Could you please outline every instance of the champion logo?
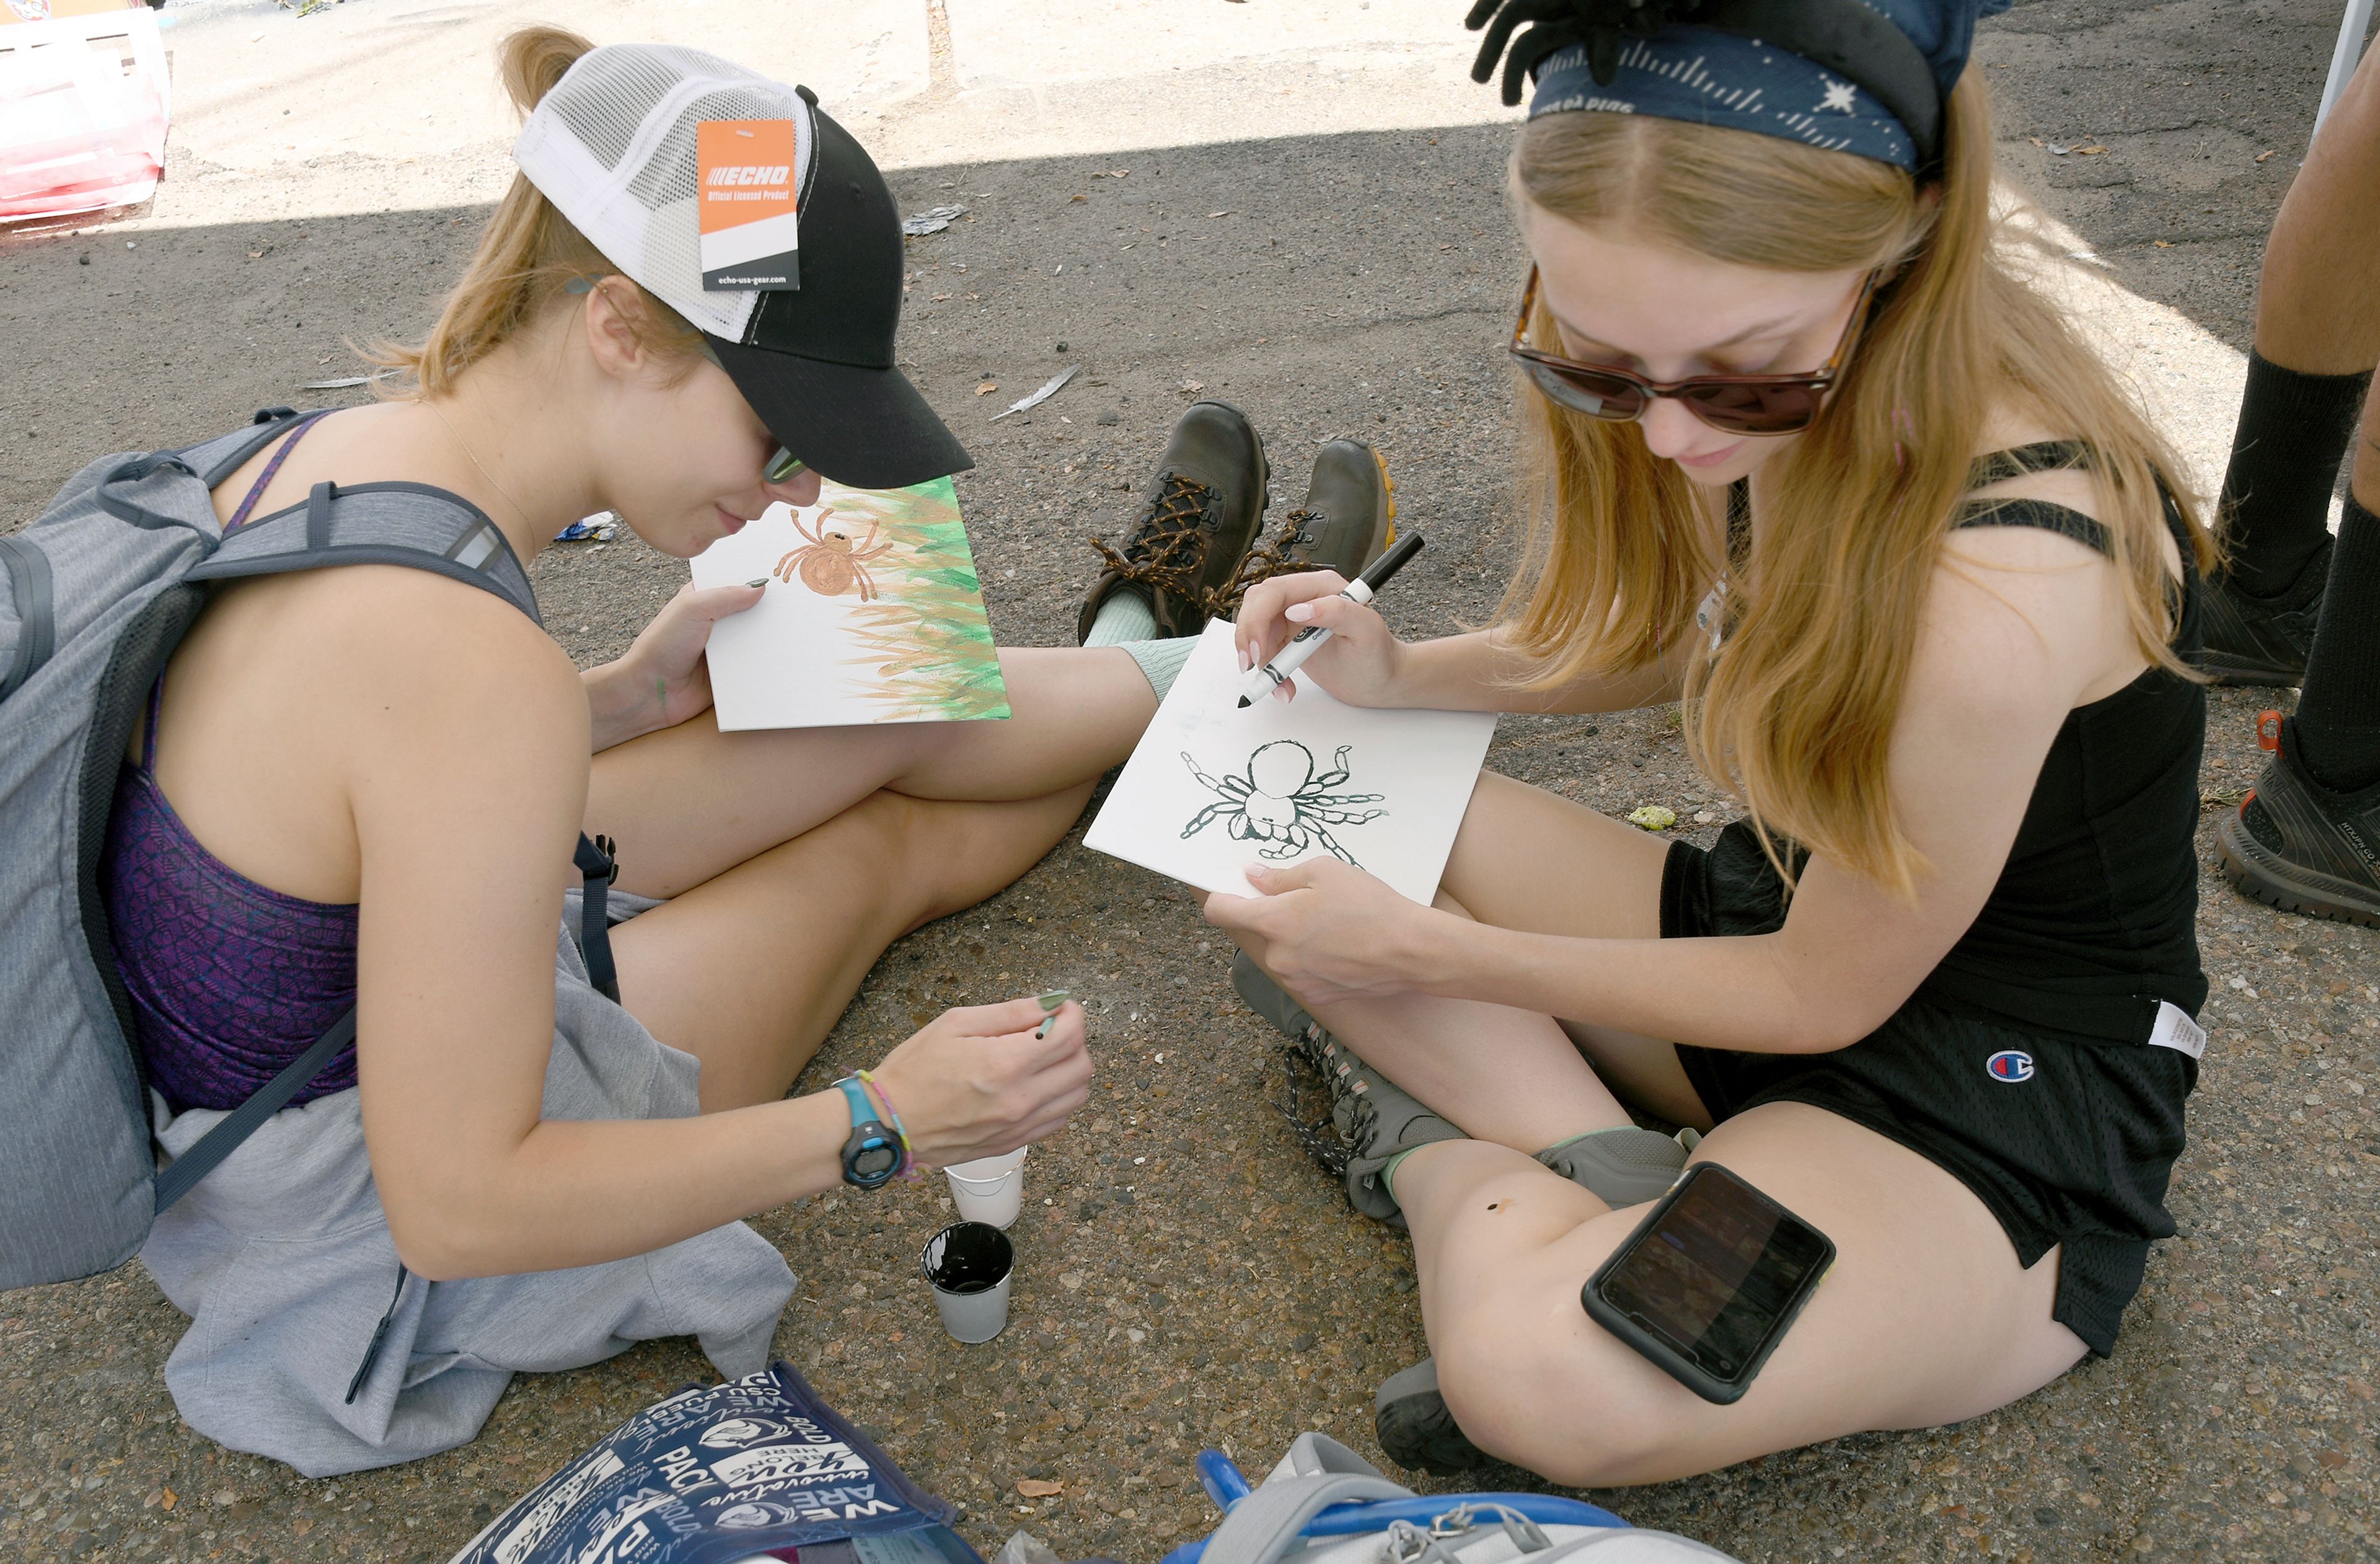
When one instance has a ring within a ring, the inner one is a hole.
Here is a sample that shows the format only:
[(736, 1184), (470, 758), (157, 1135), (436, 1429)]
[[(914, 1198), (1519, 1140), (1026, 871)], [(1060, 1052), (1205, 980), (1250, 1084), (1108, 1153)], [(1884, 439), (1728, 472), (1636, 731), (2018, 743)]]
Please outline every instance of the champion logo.
[(2035, 1073), (2034, 1061), (2030, 1054), (2021, 1050), (2010, 1049), (1995, 1053), (1985, 1061), (1985, 1069), (1994, 1079), (2004, 1084), (2019, 1084), (2031, 1079)]
[(783, 184), (790, 172), (789, 165), (730, 165), (710, 169), (706, 179), (707, 186), (738, 186)]

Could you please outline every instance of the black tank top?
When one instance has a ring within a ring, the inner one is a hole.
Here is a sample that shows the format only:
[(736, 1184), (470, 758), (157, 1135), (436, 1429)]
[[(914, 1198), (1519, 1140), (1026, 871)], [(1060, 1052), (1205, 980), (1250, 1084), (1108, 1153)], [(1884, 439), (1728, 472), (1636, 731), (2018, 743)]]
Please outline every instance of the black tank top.
[[(2084, 1042), (2144, 1043), (2165, 1000), (2195, 1016), (2208, 992), (2194, 936), (2199, 868), (2194, 845), (2205, 711), (2204, 686), (2154, 665), (2119, 691), (2070, 711), (2046, 756), (2006, 865), (1976, 919), (1915, 992), (1934, 1003)], [(2032, 498), (1965, 502), (1952, 526), (2038, 526), (2108, 553), (2103, 524), (2067, 507)], [(1998, 453), (1977, 461), (1969, 480), (1975, 489), (2032, 472), (2090, 467), (2090, 450), (2078, 443), (2056, 441)], [(2172, 494), (2159, 479), (2165, 516), (2180, 550), (2183, 576), (2173, 649), (2187, 661), (2200, 645), (2201, 589), (2187, 527)], [(1739, 560), (1749, 542), (1749, 487), (1740, 482), (1729, 495), (1729, 552)]]

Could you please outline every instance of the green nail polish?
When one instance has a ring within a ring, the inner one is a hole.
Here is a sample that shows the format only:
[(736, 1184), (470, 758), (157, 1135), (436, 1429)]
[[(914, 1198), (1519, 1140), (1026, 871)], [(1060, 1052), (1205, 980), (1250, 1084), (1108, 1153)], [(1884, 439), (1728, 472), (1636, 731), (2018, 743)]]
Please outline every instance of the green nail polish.
[(746, 585), (750, 588), (761, 588), (765, 587), (769, 578), (764, 576), (747, 581)]
[(780, 446), (764, 470), (764, 478), (768, 482), (780, 483), (789, 480), (805, 469), (806, 464), (784, 447)]
[(1054, 990), (1038, 995), (1037, 1001), (1045, 1012), (1055, 1012), (1071, 996), (1070, 990)]

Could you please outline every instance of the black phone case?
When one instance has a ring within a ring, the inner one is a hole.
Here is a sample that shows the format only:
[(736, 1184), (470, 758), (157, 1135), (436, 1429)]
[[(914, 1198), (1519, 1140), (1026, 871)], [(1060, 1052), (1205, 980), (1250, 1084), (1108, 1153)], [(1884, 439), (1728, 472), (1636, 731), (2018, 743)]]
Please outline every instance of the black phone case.
[[(1580, 1294), (1584, 1310), (1597, 1324), (1706, 1401), (1726, 1406), (1741, 1400), (1806, 1303), (1829, 1274), (1837, 1254), (1831, 1240), (1738, 1175), (1714, 1162), (1696, 1163), (1658, 1202), (1641, 1223), (1588, 1279)], [(1736, 1382), (1718, 1378), (1607, 1302), (1598, 1291), (1608, 1273), (1661, 1222), (1693, 1177), (1705, 1176), (1704, 1170), (1713, 1170), (1735, 1180), (1788, 1218), (1814, 1233), (1824, 1246), (1822, 1262), (1814, 1267), (1809, 1280), (1792, 1296)]]

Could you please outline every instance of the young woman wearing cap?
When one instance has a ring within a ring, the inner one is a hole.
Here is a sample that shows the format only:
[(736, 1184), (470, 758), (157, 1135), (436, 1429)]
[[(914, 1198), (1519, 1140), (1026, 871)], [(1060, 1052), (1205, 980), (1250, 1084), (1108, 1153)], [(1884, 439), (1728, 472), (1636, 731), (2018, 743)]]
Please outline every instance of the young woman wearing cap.
[[(1609, 28), (1606, 8), (1523, 0), (1500, 18), (1480, 73), (1526, 18), (1506, 81), (1535, 66), (1536, 95), (1510, 162), (1511, 192), (1534, 271), (1513, 336), (1536, 523), (1503, 622), (1487, 632), (1408, 645), (1312, 577), (1259, 587), (1239, 619), (1243, 642), (1264, 652), (1305, 622), (1337, 632), (1305, 674), (1354, 703), (1593, 712), (1683, 697), (1690, 752), (1749, 812), (1708, 849), (1659, 838), (1491, 774), (1482, 776), (1433, 910), (1330, 859), (1260, 876), (1261, 898), (1214, 897), (1208, 911), (1305, 1009), (1246, 967), (1242, 987), (1327, 1065), (1355, 1128), (1348, 1189), (1360, 1207), (1410, 1221), (1434, 1361), (1391, 1378), (1378, 1402), (1382, 1446), (1402, 1462), (1455, 1469), (1491, 1454), (1588, 1486), (1662, 1480), (1850, 1432), (1955, 1422), (2002, 1405), (2111, 1346), (2152, 1241), (2174, 1231), (2161, 1203), (2196, 1068), (2195, 824), (2204, 692), (2185, 673), (2209, 541), (2167, 485), (2171, 455), (2074, 330), (1994, 249), (1991, 141), (1981, 84), (1961, 79), (1975, 0), (1874, 0), (1795, 6), (1797, 36), (1667, 25), (1657, 4)], [(1706, 1403), (1586, 1317), (1579, 1290), (1687, 1160), (1685, 1148), (1631, 1124), (1631, 1108), (1705, 1131), (1698, 1147), (1832, 1238), (1838, 1264), (1740, 1402)]]
[[(1084, 1013), (1021, 1000), (948, 1011), (890, 1052), (863, 1088), (783, 1095), (887, 944), (1010, 883), (1063, 835), (1100, 772), (1127, 755), (1184, 642), (1002, 652), (1010, 721), (721, 734), (710, 721), (702, 651), (710, 624), (759, 600), (759, 587), (680, 592), (617, 661), (584, 673), (513, 603), (421, 570), (362, 565), (250, 581), (221, 591), (174, 655), (111, 822), (105, 893), (150, 1076), (171, 1111), (161, 1136), (177, 1156), (354, 1004), (358, 1044), (159, 1221), (142, 1258), (194, 1323), (167, 1368), (178, 1406), (201, 1432), (318, 1474), (401, 1461), (469, 1438), (514, 1370), (576, 1366), (651, 1336), (696, 1333), (725, 1373), (759, 1370), (793, 1279), (774, 1249), (736, 1219), (857, 1178), (850, 1156), (861, 1113), (897, 1129), (912, 1160), (936, 1166), (1008, 1150), (1052, 1133), (1087, 1097)], [(903, 243), (889, 192), (863, 151), (803, 96), (694, 51), (588, 43), (544, 28), (505, 42), (504, 80), (531, 116), (517, 177), (425, 344), (384, 354), (418, 382), (409, 395), (325, 417), (261, 450), (215, 492), (225, 524), (305, 505), (318, 484), (372, 485), (478, 508), (524, 563), (570, 520), (608, 506), (658, 551), (688, 557), (777, 502), (809, 503), (823, 474), (871, 488), (919, 481), (966, 465), (965, 455), (892, 365)], [(714, 77), (654, 153), (691, 182), (690, 121), (702, 111), (795, 117), (822, 173), (803, 209), (801, 293), (763, 297), (735, 341), (686, 323), (722, 309), (642, 222), (607, 212), (574, 177), (561, 137), (630, 139), (662, 83)], [(646, 910), (611, 932), (621, 1008), (598, 999), (555, 931), (581, 827), (617, 839), (617, 902)], [(1253, 457), (1226, 451), (1172, 502), (1189, 515)], [(643, 285), (572, 220), (619, 238)]]

